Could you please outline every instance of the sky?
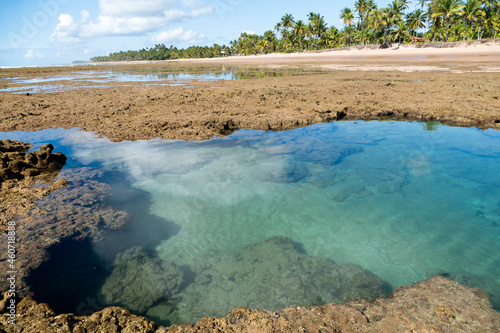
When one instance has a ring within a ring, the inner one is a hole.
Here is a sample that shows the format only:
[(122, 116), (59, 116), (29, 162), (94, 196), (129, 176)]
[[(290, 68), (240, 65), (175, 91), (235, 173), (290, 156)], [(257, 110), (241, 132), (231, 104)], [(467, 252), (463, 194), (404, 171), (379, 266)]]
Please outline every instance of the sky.
[[(254, 0), (59, 0), (3, 0), (0, 9), (0, 67), (27, 66), (41, 66), (69, 64), (75, 61), (88, 61), (91, 57), (107, 55), (112, 52), (127, 50), (137, 50), (162, 43), (168, 46), (173, 45), (183, 48), (193, 45), (208, 46), (215, 44), (228, 45), (230, 41), (237, 39), (242, 32), (262, 34), (267, 30), (271, 30), (286, 12), (292, 14), (296, 20), (301, 19), (307, 23), (307, 13), (314, 12), (323, 15), (328, 25), (342, 28), (342, 23), (339, 17), (341, 9), (347, 6), (353, 9), (355, 0), (341, 1), (326, 1), (312, 0), (306, 1)], [(390, 1), (380, 0), (376, 2), (381, 7), (386, 6)]]

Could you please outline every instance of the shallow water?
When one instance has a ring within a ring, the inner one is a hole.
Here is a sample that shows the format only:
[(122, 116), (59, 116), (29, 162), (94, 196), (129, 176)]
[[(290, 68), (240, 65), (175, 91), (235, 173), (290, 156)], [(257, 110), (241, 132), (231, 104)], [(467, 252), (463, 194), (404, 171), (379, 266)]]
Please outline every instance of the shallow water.
[(97, 88), (109, 86), (109, 84), (115, 84), (123, 86), (123, 83), (144, 83), (148, 82), (155, 85), (188, 86), (191, 81), (210, 81), (247, 79), (269, 77), (279, 77), (287, 75), (306, 75), (312, 73), (322, 73), (316, 70), (290, 69), (281, 71), (260, 69), (254, 69), (231, 67), (229, 68), (221, 67), (214, 69), (201, 68), (184, 71), (170, 71), (167, 66), (163, 69), (149, 70), (142, 69), (122, 71), (118, 70), (96, 71), (79, 71), (62, 75), (52, 75), (32, 77), (21, 76), (4, 78), (0, 83), (4, 83), (2, 88), (0, 88), (0, 93), (48, 93), (66, 91), (81, 88)]
[[(96, 291), (104, 304), (120, 304), (162, 323), (192, 322), (206, 315), (222, 316), (236, 306), (259, 307), (272, 310), (291, 304), (311, 305), (334, 301), (347, 301), (358, 296), (372, 297), (382, 290), (422, 280), (434, 275), (442, 274), (472, 285), (481, 285), (498, 303), (500, 293), (500, 131), (440, 126), (435, 123), (379, 122), (339, 122), (280, 132), (241, 130), (228, 137), (199, 142), (156, 140), (114, 143), (91, 134), (73, 130), (48, 130), (31, 133), (2, 133), (0, 137), (42, 144), (49, 141), (70, 157), (67, 168), (89, 165), (102, 168), (110, 174), (106, 181), (114, 185), (116, 202), (133, 202), (142, 198), (124, 198), (128, 190), (146, 194), (148, 208), (134, 211), (134, 223), (146, 230), (152, 217), (169, 225), (172, 234), (154, 243), (133, 243), (143, 247), (126, 251), (122, 248), (101, 289)], [(126, 280), (137, 289), (115, 295), (112, 290), (126, 288), (121, 283)], [(131, 299), (136, 292), (145, 288), (151, 291), (140, 300)], [(101, 243), (93, 249), (104, 260), (105, 252)], [(347, 285), (334, 284), (330, 281), (343, 280), (354, 281)], [(171, 285), (165, 286), (162, 276), (170, 276)], [(160, 272), (151, 273), (151, 267), (162, 267)], [(366, 289), (367, 281), (374, 287)]]

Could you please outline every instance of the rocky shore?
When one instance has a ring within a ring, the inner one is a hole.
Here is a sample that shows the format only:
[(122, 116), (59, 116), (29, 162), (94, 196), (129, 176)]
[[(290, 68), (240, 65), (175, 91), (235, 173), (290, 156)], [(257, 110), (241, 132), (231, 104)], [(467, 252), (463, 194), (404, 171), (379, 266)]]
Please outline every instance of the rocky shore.
[[(383, 72), (339, 72), (234, 81), (190, 82), (191, 88), (163, 85), (111, 85), (101, 88), (74, 89), (63, 92), (40, 94), (0, 94), (0, 131), (33, 130), (62, 127), (93, 131), (114, 141), (160, 138), (194, 140), (202, 140), (225, 135), (246, 128), (268, 131), (286, 130), (318, 123), (345, 120), (381, 120), (438, 121), (451, 125), (500, 129), (499, 99), (500, 95), (500, 74), (495, 72), (481, 72), (452, 73), (387, 71)], [(322, 306), (307, 307), (293, 306), (274, 312), (238, 308), (222, 318), (211, 317), (200, 320), (198, 324), (164, 327), (117, 307), (107, 308), (88, 316), (56, 313), (45, 304), (40, 304), (28, 297), (18, 300), (18, 316), (14, 325), (9, 324), (6, 293), (0, 304), (0, 330), (7, 332), (240, 332), (489, 332), (500, 331), (500, 313), (493, 310), (485, 292), (437, 276), (410, 286), (398, 287), (391, 296), (373, 301), (357, 300), (341, 305), (333, 303)], [(26, 280), (30, 273), (48, 258), (48, 248), (66, 239), (98, 241), (106, 231), (122, 228), (129, 220), (128, 213), (110, 207), (107, 203), (111, 192), (109, 186), (99, 181), (100, 172), (90, 167), (59, 173), (66, 160), (62, 154), (53, 154), (51, 145), (42, 146), (37, 152), (25, 153), (32, 146), (21, 142), (1, 141), (0, 148), (1, 245), (5, 248), (7, 222), (13, 220), (18, 224), (22, 254), (18, 259), (21, 296), (30, 295), (30, 287)], [(65, 69), (30, 69), (30, 75), (41, 76)], [(8, 290), (3, 280), (1, 290)], [(7, 260), (5, 250), (0, 259)]]
[(358, 300), (340, 305), (335, 303), (311, 307), (293, 306), (274, 312), (243, 308), (237, 308), (223, 318), (207, 317), (194, 324), (178, 325), (162, 327), (144, 318), (133, 315), (123, 308), (111, 307), (87, 316), (78, 316), (71, 314), (56, 315), (46, 304), (38, 304), (30, 298), (23, 299), (18, 305), (19, 314), (15, 325), (8, 324), (8, 313), (5, 293), (0, 305), (0, 328), (5, 332), (79, 332), (140, 332), (144, 333), (189, 332), (381, 332), (385, 333), (396, 332), (498, 332), (500, 328), (500, 314), (492, 309), (484, 292), (480, 289), (467, 287), (442, 277), (437, 276), (410, 286), (398, 287), (390, 297), (378, 299), (373, 302)]
[(451, 125), (500, 129), (500, 116), (498, 112), (500, 93), (500, 73), (484, 73), (384, 72), (335, 72), (312, 75), (302, 75), (243, 80), (202, 82), (189, 82), (191, 88), (164, 85), (152, 86), (138, 83), (133, 86), (113, 86), (101, 88), (76, 89), (63, 92), (27, 94), (0, 94), (0, 131), (33, 130), (62, 127), (66, 129), (76, 127), (86, 131), (93, 131), (114, 141), (160, 138), (192, 140), (202, 140), (231, 133), (239, 129), (274, 130), (286, 130), (318, 123), (342, 120), (377, 120), (438, 121)]
[[(105, 231), (122, 227), (128, 220), (128, 213), (113, 209), (106, 204), (106, 199), (110, 194), (110, 186), (98, 181), (102, 172), (89, 168), (74, 169), (64, 173), (64, 177), (57, 178), (66, 162), (66, 157), (61, 153), (52, 153), (54, 148), (50, 143), (33, 152), (27, 152), (32, 146), (26, 143), (8, 140), (0, 140), (0, 195), (1, 199), (0, 214), (1, 229), (0, 242), (2, 248), (7, 249), (8, 236), (7, 227), (9, 222), (15, 222), (15, 243), (18, 244), (15, 261), (17, 284), (17, 295), (24, 296), (32, 294), (30, 283), (26, 282), (31, 272), (49, 258), (48, 249), (66, 239), (79, 240), (89, 239), (95, 241), (99, 240)], [(3, 250), (0, 254), (0, 261), (6, 265), (9, 253)], [(4, 279), (0, 282), (1, 290), (8, 290), (8, 281)]]

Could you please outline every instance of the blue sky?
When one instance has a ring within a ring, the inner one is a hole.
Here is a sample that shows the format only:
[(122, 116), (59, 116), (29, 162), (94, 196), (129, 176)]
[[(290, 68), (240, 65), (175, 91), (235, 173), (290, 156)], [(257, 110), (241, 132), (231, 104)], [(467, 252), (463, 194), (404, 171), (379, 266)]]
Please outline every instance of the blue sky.
[[(244, 31), (262, 34), (265, 30), (272, 29), (285, 13), (290, 13), (297, 19), (307, 20), (308, 12), (319, 12), (329, 25), (342, 26), (339, 18), (340, 10), (344, 7), (354, 7), (354, 0), (340, 2), (311, 0), (307, 1), (223, 0), (88, 0), (84, 1), (70, 0), (9, 0), (2, 2), (0, 14), (0, 66), (39, 66), (65, 64), (78, 60), (86, 61), (92, 57), (122, 50), (133, 50), (154, 46), (157, 42), (182, 47), (197, 45), (228, 44)], [(381, 8), (390, 2), (381, 0), (376, 2)]]

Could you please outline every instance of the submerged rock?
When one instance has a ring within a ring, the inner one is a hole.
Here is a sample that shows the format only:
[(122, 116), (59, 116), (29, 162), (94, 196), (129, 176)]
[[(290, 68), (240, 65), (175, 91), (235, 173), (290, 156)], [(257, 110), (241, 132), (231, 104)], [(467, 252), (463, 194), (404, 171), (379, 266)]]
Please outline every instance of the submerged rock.
[[(22, 296), (32, 295), (29, 285), (26, 282), (27, 276), (48, 259), (48, 249), (60, 243), (62, 239), (83, 240), (87, 238), (92, 241), (100, 240), (108, 230), (120, 228), (131, 219), (127, 212), (114, 209), (106, 203), (111, 194), (110, 186), (97, 180), (103, 173), (92, 168), (80, 168), (64, 171), (62, 175), (65, 179), (58, 181), (59, 185), (57, 189), (45, 190), (48, 194), (37, 201), (34, 209), (27, 211), (27, 216), (18, 218), (16, 222), (16, 242), (22, 246), (16, 257), (17, 283), (18, 292)], [(0, 245), (7, 249), (7, 234), (0, 234)], [(7, 251), (0, 253), (0, 260), (5, 260), (7, 256)], [(0, 281), (0, 287), (6, 288), (7, 281)]]
[(318, 305), (332, 302), (343, 303), (360, 297), (372, 300), (384, 293), (382, 279), (354, 264), (339, 265), (325, 258), (314, 257), (300, 253), (290, 239), (283, 237), (273, 237), (268, 240), (243, 247), (239, 253), (216, 253), (200, 258), (191, 268), (195, 275), (194, 281), (176, 296), (181, 300), (177, 303), (178, 313), (183, 322), (194, 322), (205, 316), (220, 316), (239, 306), (244, 306), (274, 311), (289, 305)]
[(138, 313), (144, 313), (155, 303), (161, 299), (167, 299), (178, 293), (184, 281), (183, 272), (173, 263), (149, 256), (141, 247), (135, 247), (115, 256), (114, 269), (111, 275), (106, 281), (102, 289), (102, 293), (106, 301), (110, 304), (123, 306), (132, 311)]

